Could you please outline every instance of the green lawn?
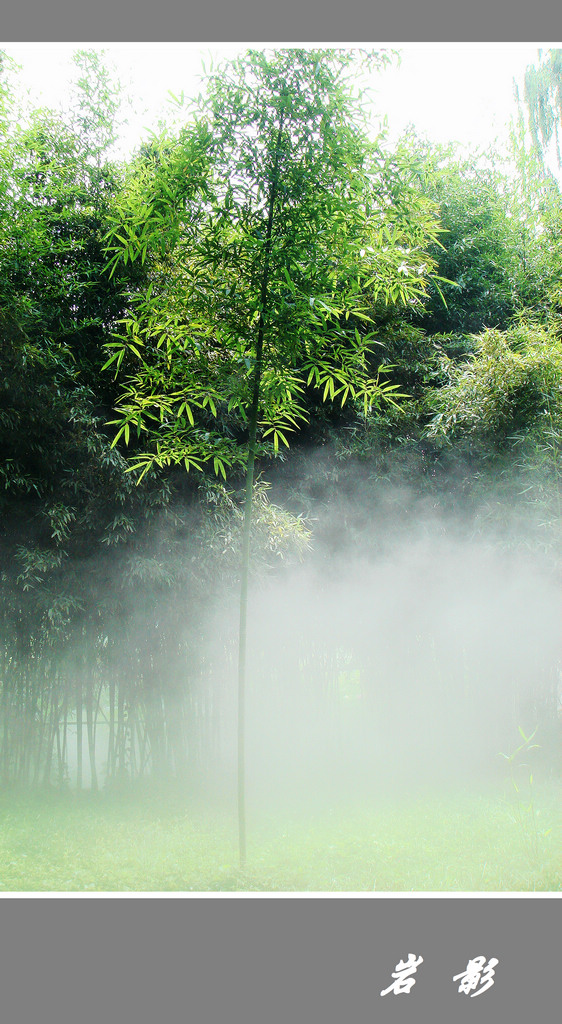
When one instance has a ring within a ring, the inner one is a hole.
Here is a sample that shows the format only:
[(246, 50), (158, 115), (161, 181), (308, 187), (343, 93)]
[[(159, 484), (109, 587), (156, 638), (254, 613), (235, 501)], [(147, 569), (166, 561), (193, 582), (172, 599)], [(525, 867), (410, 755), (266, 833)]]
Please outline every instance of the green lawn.
[(438, 797), (432, 793), (396, 800), (367, 798), (320, 809), (249, 811), (248, 860), (244, 873), (237, 866), (236, 823), (232, 808), (212, 810), (170, 790), (88, 796), (0, 793), (0, 891), (497, 891), (562, 890), (562, 784), (549, 782), (537, 789), (533, 814), (505, 790), (489, 790), (478, 795), (462, 791)]

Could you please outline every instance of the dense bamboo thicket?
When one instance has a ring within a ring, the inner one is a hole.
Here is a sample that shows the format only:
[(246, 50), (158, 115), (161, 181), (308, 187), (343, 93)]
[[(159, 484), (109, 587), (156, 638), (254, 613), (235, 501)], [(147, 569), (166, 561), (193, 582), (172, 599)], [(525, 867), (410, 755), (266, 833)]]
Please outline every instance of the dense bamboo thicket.
[(429, 735), (442, 771), (458, 749), (480, 749), (481, 764), (512, 730), (539, 728), (550, 767), (560, 767), (560, 650), (557, 639), (562, 558), (561, 474), (562, 402), (562, 196), (545, 155), (560, 117), (560, 61), (552, 51), (528, 77), (510, 154), (464, 157), (409, 134), (393, 149), (382, 135), (373, 141), (353, 95), (355, 70), (384, 66), (384, 54), (295, 50), (254, 51), (208, 75), (206, 100), (187, 110), (181, 130), (164, 129), (125, 162), (113, 160), (121, 96), (98, 53), (77, 53), (75, 89), (66, 114), (41, 109), (20, 117), (14, 72), (5, 56), (0, 63), (0, 771), (2, 785), (96, 788), (148, 776), (219, 779), (235, 764), (239, 590), (248, 570), (248, 757), (263, 773), (274, 748), (287, 773), (321, 764), (332, 780), (352, 761), (355, 781), (412, 750), (422, 762)]

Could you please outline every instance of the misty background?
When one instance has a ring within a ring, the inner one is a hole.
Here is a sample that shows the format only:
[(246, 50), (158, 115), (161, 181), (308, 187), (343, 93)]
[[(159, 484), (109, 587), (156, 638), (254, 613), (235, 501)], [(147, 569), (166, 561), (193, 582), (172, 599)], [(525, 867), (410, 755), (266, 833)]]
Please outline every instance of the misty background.
[[(502, 532), (501, 538), (464, 514), (427, 507), (433, 503), (418, 496), (414, 479), (409, 489), (373, 484), (371, 500), (366, 502), (364, 477), (346, 475), (346, 496), (311, 504), (305, 521), (313, 529), (308, 551), (253, 576), (249, 608), (246, 760), (249, 804), (266, 808), (272, 803), (323, 806), (342, 800), (420, 793), (427, 788), (475, 787), (502, 779), (506, 768), (501, 756), (520, 745), (519, 727), (528, 735), (537, 729), (533, 768), (548, 775), (560, 771), (560, 580), (549, 559), (530, 549), (530, 536)], [(171, 594), (157, 586), (140, 600), (133, 581), (125, 588), (117, 575), (107, 582), (120, 593), (119, 608), (124, 627), (113, 636), (105, 674), (128, 682), (132, 695), (126, 718), (123, 758), (128, 770), (177, 773), (214, 799), (234, 796), (236, 781), (236, 689), (239, 589), (228, 552), (218, 551), (204, 599), (195, 602), (185, 590)], [(96, 720), (97, 785), (103, 785), (107, 771), (107, 717)], [(196, 553), (188, 536), (174, 552), (175, 571), (189, 575)], [(157, 561), (170, 539), (148, 533), (143, 559)], [(150, 737), (150, 753), (143, 767), (140, 737), (134, 730), (135, 712), (142, 716), (144, 733)], [(318, 462), (325, 467), (326, 453), (300, 452), (315, 479)], [(75, 737), (68, 748), (68, 781), (76, 786)], [(89, 766), (84, 763), (82, 785), (91, 785)]]
[[(278, 451), (262, 443), (254, 499), (248, 645), (247, 771), (249, 800), (322, 801), (492, 779), (506, 769), (501, 757), (537, 729), (533, 760), (547, 775), (560, 771), (560, 583), (562, 542), (560, 499), (562, 198), (549, 162), (560, 117), (560, 50), (550, 50), (528, 69), (510, 134), (509, 170), (501, 153), (467, 156), (409, 131), (396, 146), (388, 139), (380, 153), (378, 188), (394, 189), (403, 207), (420, 218), (413, 271), (393, 249), (396, 280), (411, 272), (415, 285), (433, 266), (422, 301), (367, 299), (375, 336), (368, 369), (400, 394), (398, 405), (341, 403), (307, 383), (302, 387), (307, 423)], [(176, 187), (190, 135), (173, 125), (123, 160), (113, 159), (121, 97), (98, 49), (76, 55), (73, 99), (67, 111), (38, 109), (21, 119), (9, 54), (2, 57), (2, 200), (7, 213), (0, 228), (1, 346), (0, 442), (2, 447), (0, 775), (5, 786), (103, 789), (149, 779), (178, 779), (194, 792), (230, 798), (235, 788), (236, 686), (245, 427), (226, 402), (214, 419), (203, 408), (199, 426), (238, 452), (226, 474), (162, 463), (141, 479), (130, 470), (144, 439), (116, 437), (115, 412), (133, 365), (130, 351), (117, 377), (103, 367), (134, 301), (156, 294), (164, 314), (182, 327), (184, 292), (173, 245), (187, 245), (193, 208), (183, 192), (178, 203), (184, 228), (163, 252), (156, 231), (146, 260), (121, 260), (117, 273), (109, 273), (107, 238), (127, 217), (129, 199)], [(224, 357), (219, 330), (200, 349), (212, 368)], [(249, 360), (244, 353), (227, 368), (233, 383), (248, 382)], [(289, 318), (292, 299), (281, 280), (275, 302)], [(234, 292), (226, 290), (213, 314), (229, 316)], [(150, 369), (161, 366), (155, 342)]]

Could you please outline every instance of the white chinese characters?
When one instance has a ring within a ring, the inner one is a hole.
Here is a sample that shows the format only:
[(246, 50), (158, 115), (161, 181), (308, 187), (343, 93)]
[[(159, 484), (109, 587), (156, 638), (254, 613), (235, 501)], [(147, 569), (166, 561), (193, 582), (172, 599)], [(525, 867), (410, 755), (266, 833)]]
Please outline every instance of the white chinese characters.
[(497, 958), (491, 958), (486, 965), (486, 956), (479, 956), (469, 960), (465, 971), (453, 977), (454, 982), (461, 979), (458, 991), (466, 994), (470, 993), (472, 997), (479, 995), (494, 984), (494, 968), (499, 962)]
[[(465, 971), (453, 976), (453, 981), (460, 981), (458, 989), (459, 993), (469, 994), (473, 997), (482, 993), (494, 985), (495, 973), (494, 969), (500, 961), (493, 957), (486, 962), (486, 956), (478, 956), (469, 960)], [(401, 960), (396, 966), (392, 976), (394, 980), (388, 987), (380, 992), (381, 997), (390, 993), (395, 994), (410, 993), (416, 982), (415, 975), (419, 966), (423, 963), (423, 957), (409, 953), (406, 960)]]
[(380, 995), (384, 996), (391, 992), (395, 994), (406, 993), (410, 992), (416, 980), (413, 976), (416, 972), (418, 967), (423, 961), (422, 957), (415, 958), (415, 955), (410, 953), (406, 962), (402, 960), (397, 964), (392, 976), (396, 980), (386, 989), (381, 991)]

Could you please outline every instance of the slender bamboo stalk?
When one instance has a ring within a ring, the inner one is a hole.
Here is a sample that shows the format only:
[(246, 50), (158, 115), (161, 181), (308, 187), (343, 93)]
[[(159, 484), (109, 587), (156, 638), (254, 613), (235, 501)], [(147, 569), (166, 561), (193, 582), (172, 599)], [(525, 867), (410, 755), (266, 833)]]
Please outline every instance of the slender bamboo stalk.
[(113, 779), (115, 775), (116, 755), (115, 716), (115, 704), (116, 690), (115, 679), (112, 673), (109, 685), (109, 727), (108, 740), (107, 763), (107, 779)]
[(95, 730), (94, 717), (92, 668), (88, 667), (86, 691), (86, 720), (88, 747), (90, 770), (90, 787), (93, 792), (97, 792), (98, 788), (95, 749)]
[(76, 788), (79, 793), (82, 789), (83, 777), (83, 704), (82, 681), (79, 663), (76, 660), (75, 667), (76, 676), (75, 681), (76, 707), (76, 745), (77, 771)]
[(271, 176), (263, 268), (260, 293), (260, 313), (256, 343), (254, 372), (249, 422), (248, 460), (247, 459), (242, 547), (238, 664), (238, 719), (237, 742), (239, 855), (240, 867), (244, 868), (246, 861), (246, 796), (245, 773), (245, 708), (247, 653), (247, 622), (251, 527), (255, 462), (260, 393), (263, 364), (263, 351), (267, 314), (269, 274), (275, 200), (277, 195), (283, 124), (283, 111), (281, 109), (273, 169)]

